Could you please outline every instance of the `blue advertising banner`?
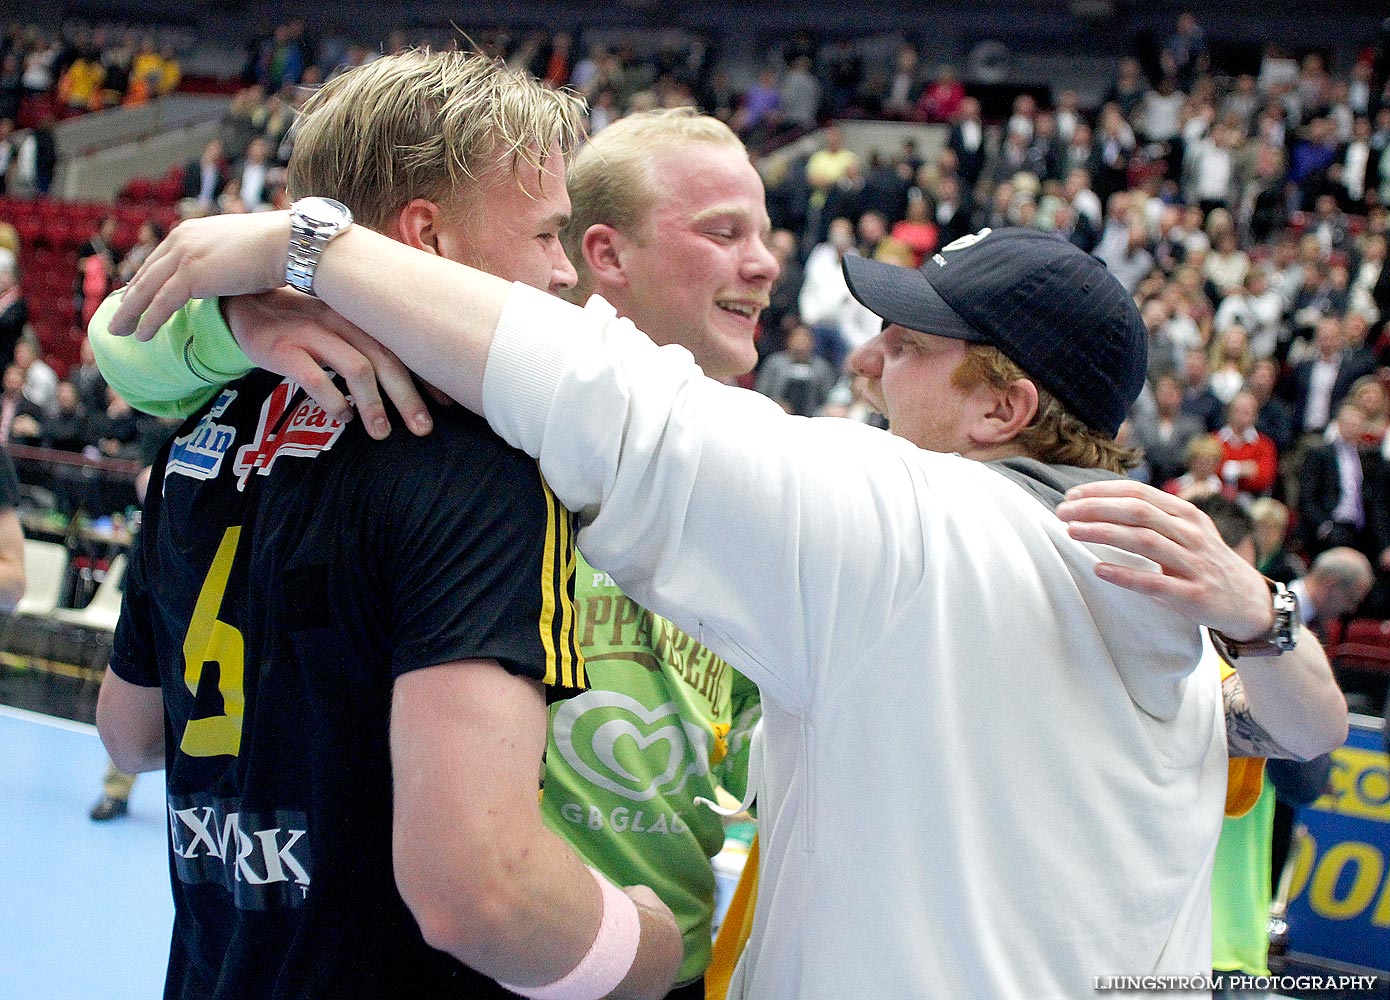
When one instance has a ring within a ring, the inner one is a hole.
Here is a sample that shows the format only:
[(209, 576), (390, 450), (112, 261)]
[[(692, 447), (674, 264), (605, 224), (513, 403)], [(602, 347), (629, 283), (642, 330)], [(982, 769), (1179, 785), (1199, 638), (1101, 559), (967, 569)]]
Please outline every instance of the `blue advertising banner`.
[(1306, 826), (1308, 835), (1297, 845), (1287, 914), (1290, 951), (1365, 968), (1390, 972), (1390, 759), (1386, 755), (1380, 721), (1354, 716), (1347, 744), (1334, 752), (1329, 792), (1310, 806), (1299, 811), (1298, 820)]

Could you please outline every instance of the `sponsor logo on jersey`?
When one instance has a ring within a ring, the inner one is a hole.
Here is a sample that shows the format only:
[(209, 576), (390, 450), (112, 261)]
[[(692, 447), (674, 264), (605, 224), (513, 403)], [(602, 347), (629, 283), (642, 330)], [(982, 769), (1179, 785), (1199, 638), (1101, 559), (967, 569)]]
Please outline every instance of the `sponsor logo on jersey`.
[(303, 905), (311, 884), (307, 815), (298, 811), (249, 812), (241, 810), (239, 801), (198, 795), (170, 798), (167, 806), (170, 829), (170, 848), (177, 877), (185, 884), (214, 884), (226, 889), (238, 909), (258, 911)]
[(213, 479), (219, 473), (224, 456), (235, 439), (235, 427), (217, 422), (237, 396), (237, 390), (223, 390), (209, 410), (189, 433), (173, 440), (164, 476), (181, 475), (201, 480)]
[(685, 835), (691, 833), (691, 829), (680, 812), (663, 813), (658, 811), (649, 816), (643, 808), (632, 809), (622, 806), (616, 806), (606, 813), (595, 805), (586, 806), (575, 802), (566, 802), (559, 809), (560, 815), (565, 821), (597, 832), (608, 829), (618, 833), (661, 835)]
[(576, 772), (593, 784), (637, 803), (679, 791), (691, 777), (709, 774), (710, 736), (706, 729), (682, 720), (674, 703), (668, 702), (650, 710), (633, 698), (613, 691), (591, 690), (565, 702), (554, 716), (554, 739), (562, 757)]
[(238, 490), (243, 490), (251, 474), (268, 475), (276, 460), (282, 456), (312, 458), (331, 449), (346, 425), (330, 418), (325, 410), (311, 399), (305, 397), (286, 418), (286, 409), (299, 387), (292, 380), (286, 379), (272, 392), (263, 405), (255, 437), (238, 451), (233, 468), (238, 476)]

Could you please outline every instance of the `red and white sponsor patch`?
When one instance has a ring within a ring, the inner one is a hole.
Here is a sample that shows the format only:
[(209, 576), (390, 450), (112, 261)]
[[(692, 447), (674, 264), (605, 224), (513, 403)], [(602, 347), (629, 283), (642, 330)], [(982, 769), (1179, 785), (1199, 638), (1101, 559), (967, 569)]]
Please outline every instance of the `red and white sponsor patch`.
[(272, 393), (263, 404), (256, 432), (252, 441), (238, 450), (234, 466), (238, 478), (238, 490), (243, 490), (251, 474), (268, 475), (276, 459), (282, 455), (312, 458), (331, 449), (346, 425), (330, 418), (325, 410), (310, 398), (305, 397), (286, 418), (286, 406), (299, 388), (298, 384), (286, 378)]

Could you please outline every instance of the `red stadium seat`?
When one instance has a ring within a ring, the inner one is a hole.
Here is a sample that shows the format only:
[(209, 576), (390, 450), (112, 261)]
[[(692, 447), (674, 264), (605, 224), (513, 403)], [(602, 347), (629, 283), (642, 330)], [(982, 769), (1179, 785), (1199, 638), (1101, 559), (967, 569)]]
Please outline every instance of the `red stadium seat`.
[(150, 179), (141, 177), (135, 179), (128, 183), (122, 191), (121, 196), (137, 202), (149, 201), (153, 196), (153, 183)]
[(163, 205), (172, 205), (179, 199), (183, 189), (183, 182), (181, 176), (167, 176), (154, 184), (154, 197), (157, 203)]
[(21, 241), (22, 246), (32, 246), (37, 243), (42, 229), (42, 222), (35, 216), (23, 216), (15, 220), (14, 225)]
[(60, 248), (68, 244), (70, 237), (70, 226), (67, 221), (56, 216), (43, 219), (41, 228), (37, 236), (37, 242), (53, 248)]
[(1330, 644), (1330, 656), (1335, 666), (1367, 671), (1390, 674), (1390, 621), (1371, 619), (1355, 619), (1348, 623), (1336, 641)]

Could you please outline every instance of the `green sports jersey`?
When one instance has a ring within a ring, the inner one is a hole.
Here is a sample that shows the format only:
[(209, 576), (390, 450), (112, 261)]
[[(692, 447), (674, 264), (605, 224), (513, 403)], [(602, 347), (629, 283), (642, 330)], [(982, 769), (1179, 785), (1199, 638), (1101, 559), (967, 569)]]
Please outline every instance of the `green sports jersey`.
[(1271, 899), (1272, 831), (1275, 797), (1271, 784), (1266, 780), (1261, 795), (1249, 812), (1238, 818), (1228, 817), (1224, 820), (1216, 854), (1212, 877), (1213, 970), (1268, 976), (1268, 922)]
[(720, 851), (724, 838), (721, 816), (693, 800), (699, 795), (713, 800), (717, 783), (741, 796), (746, 770), (747, 736), (758, 716), (756, 690), (722, 660), (661, 618), (626, 598), (609, 576), (580, 559), (576, 583), (576, 608), (590, 691), (552, 709), (543, 808), (545, 818), (588, 862), (619, 885), (646, 884), (670, 907), (683, 934), (685, 952), (679, 982), (701, 975), (709, 962), (715, 883), (709, 859)]

